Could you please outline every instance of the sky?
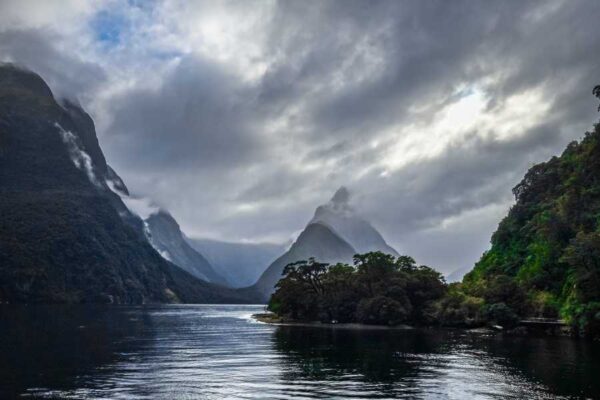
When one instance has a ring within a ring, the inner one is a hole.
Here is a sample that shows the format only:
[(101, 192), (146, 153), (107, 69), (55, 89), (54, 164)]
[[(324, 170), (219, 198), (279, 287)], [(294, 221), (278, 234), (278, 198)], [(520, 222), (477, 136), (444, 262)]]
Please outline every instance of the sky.
[(600, 81), (599, 1), (590, 0), (538, 1), (266, 1), (2, 0), (0, 4), (0, 61), (15, 62), (40, 74), (58, 96), (77, 100), (92, 116), (107, 160), (136, 195), (149, 197), (172, 213), (188, 236), (248, 242), (287, 242), (307, 224), (318, 205), (326, 202), (341, 185), (351, 190), (353, 206), (378, 229), (395, 249), (444, 272), (471, 267), (489, 246), (489, 238), (514, 201), (511, 191), (530, 166), (559, 154), (570, 141), (580, 139), (598, 120), (597, 103), (590, 92)]

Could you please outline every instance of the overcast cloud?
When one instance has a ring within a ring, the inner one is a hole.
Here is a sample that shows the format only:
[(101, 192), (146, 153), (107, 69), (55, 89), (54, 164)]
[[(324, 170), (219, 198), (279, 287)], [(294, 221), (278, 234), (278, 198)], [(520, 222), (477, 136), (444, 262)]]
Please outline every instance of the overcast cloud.
[(530, 166), (561, 152), (568, 142), (581, 138), (598, 118), (591, 88), (600, 82), (600, 42), (597, 28), (600, 1), (339, 1), (313, 2), (285, 1), (39, 1), (7, 0), (0, 2), (0, 60), (16, 62), (41, 74), (59, 96), (76, 98), (93, 115), (105, 156), (135, 194), (151, 197), (171, 211), (189, 236), (234, 240), (286, 242), (308, 222), (317, 205), (322, 204), (343, 184), (352, 191), (354, 204), (399, 252), (408, 254), (445, 272), (471, 266), (487, 248), (493, 231), (514, 200), (510, 192)]

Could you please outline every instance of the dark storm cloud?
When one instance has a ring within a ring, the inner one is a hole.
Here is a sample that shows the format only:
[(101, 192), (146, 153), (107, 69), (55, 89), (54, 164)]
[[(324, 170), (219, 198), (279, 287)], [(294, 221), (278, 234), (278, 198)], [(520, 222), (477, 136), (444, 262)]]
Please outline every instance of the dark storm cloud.
[[(0, 30), (0, 52), (5, 56), (36, 69), (56, 87), (88, 96), (88, 104), (102, 127), (100, 138), (109, 159), (132, 188), (165, 204), (192, 235), (239, 239), (286, 239), (304, 225), (318, 204), (326, 202), (340, 185), (348, 185), (358, 206), (397, 248), (446, 271), (473, 263), (513, 198), (510, 191), (530, 166), (560, 152), (569, 141), (580, 138), (597, 118), (591, 88), (600, 81), (600, 58), (597, 22), (599, 1), (540, 1), (376, 1), (278, 2), (239, 35), (229, 28), (244, 24), (250, 17), (219, 24), (219, 18), (230, 18), (239, 5), (247, 14), (267, 4), (202, 3), (200, 15), (219, 9), (214, 18), (199, 23), (191, 10), (172, 16), (172, 3), (153, 3), (152, 13), (143, 13), (130, 23), (134, 11), (118, 10), (128, 30), (109, 51), (92, 48), (85, 55), (58, 33), (36, 29)], [(466, 110), (459, 120), (478, 120), (482, 124), (465, 128), (438, 126), (452, 108), (475, 93), (482, 97), (483, 110)], [(218, 28), (207, 31), (219, 45), (209, 47), (202, 26), (213, 22)], [(164, 22), (174, 17), (176, 29)], [(149, 59), (153, 54), (172, 55)], [(246, 52), (254, 44), (259, 51)]]
[(518, 183), (523, 171), (536, 160), (545, 159), (556, 142), (560, 140), (560, 131), (549, 125), (543, 125), (532, 130), (526, 135), (510, 141), (486, 141), (474, 135), (459, 144), (450, 147), (441, 155), (433, 159), (412, 163), (394, 175), (393, 179), (367, 176), (358, 184), (374, 191), (375, 196), (370, 196), (364, 200), (372, 203), (376, 197), (376, 203), (394, 204), (395, 212), (387, 215), (381, 221), (388, 229), (395, 227), (396, 232), (404, 236), (416, 230), (434, 227), (447, 217), (459, 215), (463, 212), (499, 202), (506, 202), (510, 195), (511, 188)]
[(376, 7), (370, 7), (364, 2), (351, 3), (339, 2), (322, 4), (318, 13), (311, 7), (292, 2), (281, 3), (278, 17), (281, 22), (275, 25), (271, 44), (274, 49), (286, 54), (285, 63), (264, 76), (264, 90), (273, 96), (262, 94), (267, 99), (297, 96), (298, 88), (313, 80), (320, 81), (328, 78), (327, 74), (341, 68), (344, 60), (356, 45), (366, 46), (364, 52), (351, 60), (348, 73), (350, 78), (372, 63), (382, 63), (381, 70), (357, 84), (350, 84), (333, 93), (326, 91), (311, 97), (310, 111), (307, 116), (318, 130), (345, 135), (371, 129), (377, 129), (398, 119), (407, 107), (425, 96), (439, 102), (452, 93), (453, 86), (464, 80), (477, 79), (504, 59), (493, 59), (520, 38), (518, 31), (523, 20), (532, 7), (528, 2), (497, 3), (453, 2), (375, 2)]
[(107, 140), (114, 140), (119, 145), (112, 148), (116, 158), (124, 161), (124, 167), (143, 170), (168, 169), (195, 168), (225, 169), (239, 165), (261, 156), (261, 149), (265, 146), (254, 131), (257, 121), (251, 112), (252, 94), (231, 75), (215, 64), (198, 58), (188, 58), (179, 62), (177, 66), (168, 72), (158, 88), (143, 88), (126, 92), (111, 99), (109, 111), (114, 118), (107, 131)]

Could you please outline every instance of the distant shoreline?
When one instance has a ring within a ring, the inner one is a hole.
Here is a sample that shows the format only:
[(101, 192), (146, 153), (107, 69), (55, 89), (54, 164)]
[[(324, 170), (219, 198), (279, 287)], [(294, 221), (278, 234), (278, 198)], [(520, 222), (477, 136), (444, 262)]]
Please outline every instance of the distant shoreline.
[(297, 322), (285, 321), (274, 314), (270, 313), (260, 313), (251, 315), (253, 319), (259, 322), (265, 323), (270, 325), (281, 326), (310, 327), (334, 329), (355, 330), (410, 330), (415, 328), (413, 326), (405, 325), (388, 326), (382, 325), (370, 325), (358, 323), (324, 323), (316, 321), (314, 322)]
[[(378, 325), (371, 325), (359, 323), (323, 323), (318, 321), (310, 322), (296, 322), (283, 319), (272, 313), (258, 313), (251, 316), (256, 321), (276, 326), (284, 326), (303, 327), (333, 329), (345, 330), (372, 331), (376, 330), (381, 331), (403, 331), (417, 329), (413, 326), (403, 324), (394, 326)], [(571, 329), (560, 330), (556, 329), (538, 330), (525, 329), (522, 327), (510, 329), (506, 329), (496, 326), (483, 326), (481, 327), (444, 327), (444, 329), (450, 329), (463, 331), (468, 333), (483, 334), (504, 334), (512, 336), (557, 336), (577, 338), (573, 333)]]

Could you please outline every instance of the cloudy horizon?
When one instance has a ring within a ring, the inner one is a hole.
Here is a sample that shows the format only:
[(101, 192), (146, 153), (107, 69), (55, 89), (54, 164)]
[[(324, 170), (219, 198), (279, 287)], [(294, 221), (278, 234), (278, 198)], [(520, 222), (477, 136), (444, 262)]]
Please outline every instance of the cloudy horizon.
[(530, 166), (560, 154), (570, 141), (579, 139), (598, 121), (597, 104), (590, 91), (600, 80), (600, 55), (596, 30), (600, 1), (403, 2), (181, 1), (67, 1), (7, 1), (0, 3), (0, 61), (17, 63), (42, 75), (57, 96), (75, 99), (92, 115), (105, 157), (135, 195), (149, 197), (171, 212), (188, 236), (233, 241), (285, 243), (307, 224), (317, 206), (327, 202), (341, 185), (350, 188), (353, 206), (382, 233), (388, 243), (401, 252), (445, 272), (471, 267), (488, 247), (491, 234), (514, 201), (511, 191)]

